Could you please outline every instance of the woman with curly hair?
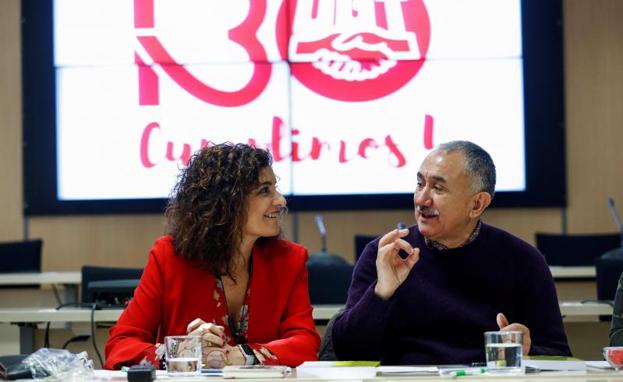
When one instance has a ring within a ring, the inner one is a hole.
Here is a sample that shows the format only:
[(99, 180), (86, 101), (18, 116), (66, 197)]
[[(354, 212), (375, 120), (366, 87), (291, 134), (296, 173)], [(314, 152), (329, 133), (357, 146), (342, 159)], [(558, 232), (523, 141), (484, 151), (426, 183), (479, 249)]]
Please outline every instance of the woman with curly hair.
[(157, 240), (151, 250), (143, 275), (130, 303), (110, 332), (106, 348), (106, 368), (115, 369), (147, 360), (158, 366), (157, 349), (167, 335), (201, 335), (204, 361), (208, 367), (221, 367), (227, 364), (277, 364), (296, 366), (307, 360), (315, 360), (320, 341), (314, 325), (307, 287), (306, 248), (280, 238), (280, 220), (286, 209), (286, 201), (276, 187), (276, 179), (271, 167), (272, 159), (267, 151), (246, 145), (226, 143), (205, 148), (196, 153), (180, 175), (165, 213), (168, 234)]

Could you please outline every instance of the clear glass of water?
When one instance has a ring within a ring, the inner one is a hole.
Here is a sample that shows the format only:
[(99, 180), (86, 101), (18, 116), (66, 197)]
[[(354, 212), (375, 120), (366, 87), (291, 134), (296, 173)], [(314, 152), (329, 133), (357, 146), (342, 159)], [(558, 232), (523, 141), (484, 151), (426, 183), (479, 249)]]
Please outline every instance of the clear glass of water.
[(197, 336), (165, 336), (166, 361), (167, 373), (170, 376), (195, 376), (200, 375), (201, 371), (202, 352), (201, 341), (201, 337)]
[(485, 343), (486, 363), (487, 373), (506, 374), (520, 374), (524, 372), (522, 365), (523, 344), (523, 333), (519, 331), (490, 331), (484, 333)]

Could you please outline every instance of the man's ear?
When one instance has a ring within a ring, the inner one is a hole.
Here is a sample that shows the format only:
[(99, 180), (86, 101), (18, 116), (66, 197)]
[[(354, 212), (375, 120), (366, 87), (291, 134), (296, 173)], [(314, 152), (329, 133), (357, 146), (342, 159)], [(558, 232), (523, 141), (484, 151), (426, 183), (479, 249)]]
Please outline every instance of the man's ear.
[(472, 208), (470, 212), (470, 218), (477, 218), (481, 216), (489, 205), (490, 205), (492, 200), (491, 195), (487, 192), (480, 192), (473, 196), (473, 201)]

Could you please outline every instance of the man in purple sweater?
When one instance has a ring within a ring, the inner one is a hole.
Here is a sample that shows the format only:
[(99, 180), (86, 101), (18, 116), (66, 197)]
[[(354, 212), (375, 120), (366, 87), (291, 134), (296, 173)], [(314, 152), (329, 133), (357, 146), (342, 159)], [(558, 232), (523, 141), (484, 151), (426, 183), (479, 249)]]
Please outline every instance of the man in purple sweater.
[(481, 222), (481, 216), (492, 201), (495, 185), (495, 167), (489, 153), (471, 142), (455, 141), (441, 145), (424, 159), (417, 176), (417, 187), (414, 194), (416, 225), (406, 229), (396, 229), (373, 241), (366, 246), (355, 267), (344, 313), (334, 323), (331, 336), (337, 358), (343, 360), (380, 360), (384, 364), (451, 364), (485, 361), (483, 332), (494, 330), (518, 330), (523, 332), (524, 354), (570, 355), (551, 273), (541, 253), (530, 245), (507, 232)]

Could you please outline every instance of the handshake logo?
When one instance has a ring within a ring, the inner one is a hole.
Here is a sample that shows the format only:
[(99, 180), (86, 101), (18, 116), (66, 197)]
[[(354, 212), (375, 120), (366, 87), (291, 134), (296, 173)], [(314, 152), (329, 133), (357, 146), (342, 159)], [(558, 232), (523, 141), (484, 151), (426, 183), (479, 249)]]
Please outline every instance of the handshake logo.
[[(311, 91), (332, 99), (350, 102), (367, 101), (386, 96), (398, 90), (412, 79), (423, 65), (430, 40), (430, 21), (423, 0), (282, 0), (274, 21), (267, 21), (267, 8), (269, 0), (248, 0), (247, 15), (241, 15), (240, 23), (226, 32), (230, 42), (245, 50), (253, 64), (253, 71), (247, 82), (237, 90), (227, 91), (202, 82), (182, 65), (183, 58), (172, 56), (169, 47), (163, 45), (155, 29), (156, 12), (154, 0), (134, 0), (134, 28), (142, 33), (136, 36), (141, 49), (134, 54), (139, 73), (139, 105), (159, 105), (159, 76), (164, 73), (180, 87), (195, 97), (207, 103), (225, 107), (241, 106), (251, 102), (263, 92), (271, 77), (271, 64), (267, 63), (266, 48), (258, 37), (258, 30), (268, 28), (275, 39), (281, 58), (290, 64), (292, 75)], [(197, 47), (206, 36), (197, 36)], [(155, 72), (154, 65), (159, 65), (163, 71)], [(291, 31), (288, 39), (285, 31)]]
[(310, 62), (323, 73), (337, 80), (356, 81), (364, 81), (376, 78), (394, 68), (399, 60), (419, 60), (423, 57), (416, 37), (418, 32), (407, 28), (413, 24), (410, 20), (411, 15), (405, 13), (407, 1), (384, 0), (386, 1), (361, 0), (341, 1), (337, 0), (298, 1), (296, 9), (291, 36), (289, 57), (291, 62)]

